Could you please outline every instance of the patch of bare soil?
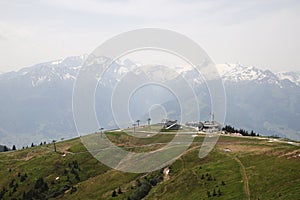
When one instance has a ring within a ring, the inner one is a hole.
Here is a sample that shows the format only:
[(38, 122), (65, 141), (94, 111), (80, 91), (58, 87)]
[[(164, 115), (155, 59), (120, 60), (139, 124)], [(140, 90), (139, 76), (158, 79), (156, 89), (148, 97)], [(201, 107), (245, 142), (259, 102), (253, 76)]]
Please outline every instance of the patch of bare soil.
[(292, 158), (297, 159), (299, 159), (300, 161), (300, 149), (299, 149), (289, 152), (283, 154), (278, 157), (287, 157), (289, 159), (294, 159)]
[(272, 148), (268, 147), (265, 147), (253, 145), (232, 144), (228, 145), (226, 144), (217, 145), (221, 151), (224, 151), (224, 149), (230, 149), (230, 152), (234, 152), (234, 153), (239, 152), (243, 152), (256, 153), (254, 152), (260, 153), (264, 153), (270, 150)]

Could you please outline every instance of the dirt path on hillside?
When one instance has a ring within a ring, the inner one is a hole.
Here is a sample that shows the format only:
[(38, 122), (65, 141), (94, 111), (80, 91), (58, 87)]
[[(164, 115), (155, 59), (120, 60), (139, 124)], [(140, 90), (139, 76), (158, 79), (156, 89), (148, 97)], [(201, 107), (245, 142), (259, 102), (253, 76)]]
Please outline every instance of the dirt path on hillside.
[(234, 156), (234, 158), (239, 164), (240, 165), (243, 178), (244, 186), (244, 190), (246, 194), (247, 199), (250, 200), (250, 194), (249, 183), (248, 178), (246, 172), (245, 166), (243, 164), (238, 158)]

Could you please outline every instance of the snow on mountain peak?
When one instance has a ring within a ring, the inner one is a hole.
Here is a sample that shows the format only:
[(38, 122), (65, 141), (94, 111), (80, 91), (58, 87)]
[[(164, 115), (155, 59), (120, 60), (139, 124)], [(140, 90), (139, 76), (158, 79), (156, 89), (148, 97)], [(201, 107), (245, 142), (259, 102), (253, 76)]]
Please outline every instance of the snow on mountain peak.
[(280, 80), (288, 80), (296, 84), (296, 85), (300, 85), (300, 72), (280, 72), (275, 74), (279, 77)]
[(237, 64), (231, 64), (225, 63), (227, 64), (217, 64), (216, 67), (221, 77), (222, 76), (223, 76), (236, 67)]
[[(16, 72), (2, 73), (0, 79), (11, 79), (17, 77), (21, 77), (25, 79), (29, 79), (29, 82), (34, 86), (40, 85), (46, 81), (57, 80), (66, 80), (75, 81), (78, 72), (81, 68), (83, 63), (86, 59), (87, 55), (68, 57), (63, 59), (37, 64), (33, 66), (22, 69)], [(226, 82), (236, 83), (246, 81), (253, 81), (259, 83), (264, 83), (275, 84), (281, 87), (283, 80), (288, 80), (297, 85), (300, 86), (300, 73), (290, 72), (281, 72), (275, 74), (269, 70), (263, 70), (252, 66), (250, 67), (244, 66), (239, 63), (234, 64), (226, 63), (224, 64), (217, 64), (216, 67), (222, 79)], [(108, 73), (106, 79), (112, 79), (110, 81), (117, 80), (128, 72), (132, 71), (136, 68), (145, 67), (144, 65), (141, 65), (128, 59), (123, 60), (117, 60), (106, 73)], [(188, 80), (194, 82), (203, 83), (203, 81), (199, 74), (191, 67), (178, 67), (174, 66), (173, 70)], [(159, 66), (154, 66), (143, 69), (147, 71), (149, 76), (165, 76), (169, 79), (174, 76), (172, 74), (164, 73)]]
[(59, 59), (61, 60), (58, 60), (51, 62), (51, 65), (57, 65), (63, 62), (63, 59)]
[(20, 78), (25, 80), (34, 87), (40, 85), (46, 81), (48, 82), (54, 80), (75, 80), (79, 69), (80, 69), (83, 62), (86, 56), (74, 56), (72, 57), (66, 57), (66, 58), (53, 61), (46, 62), (34, 65), (30, 67), (23, 68), (15, 72), (15, 71), (2, 74), (0, 79), (5, 79), (7, 80), (11, 79)]
[(247, 67), (240, 64), (231, 64), (228, 63), (224, 64), (217, 64), (216, 67), (218, 70), (221, 76), (224, 81), (232, 82), (249, 81), (266, 82), (280, 85), (280, 81), (278, 77), (273, 73), (269, 70), (264, 70), (253, 67), (254, 66)]

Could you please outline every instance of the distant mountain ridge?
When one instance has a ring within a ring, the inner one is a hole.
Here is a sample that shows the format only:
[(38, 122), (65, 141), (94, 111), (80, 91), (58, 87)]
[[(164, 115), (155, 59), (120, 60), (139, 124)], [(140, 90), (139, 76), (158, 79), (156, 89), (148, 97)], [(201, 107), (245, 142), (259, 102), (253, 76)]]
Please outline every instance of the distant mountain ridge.
[(276, 84), (280, 86), (281, 82), (287, 80), (299, 86), (300, 82), (300, 72), (290, 71), (292, 72), (285, 72), (273, 73), (272, 71), (268, 70), (264, 70), (251, 66), (253, 67), (247, 67), (240, 64), (231, 64), (225, 63), (227, 64), (217, 64), (216, 66), (220, 74), (224, 81), (233, 82), (252, 81), (256, 81), (257, 83), (261, 83), (266, 82), (272, 84)]
[[(87, 55), (78, 56), (66, 57), (67, 58), (37, 64), (30, 67), (23, 68), (17, 71), (8, 72), (4, 73), (0, 73), (0, 80), (7, 79), (5, 80), (22, 77), (31, 79), (32, 86), (36, 86), (44, 81), (48, 81), (60, 79), (61, 80), (66, 80), (70, 79), (75, 80), (78, 72), (81, 68), (84, 61), (87, 57)], [(300, 72), (292, 71), (281, 72), (275, 73), (269, 70), (263, 70), (252, 66), (250, 67), (244, 66), (240, 64), (233, 64), (228, 63), (224, 64), (217, 64), (216, 66), (218, 70), (220, 75), (225, 82), (241, 82), (246, 81), (267, 82), (273, 84), (280, 84), (281, 81), (289, 81), (296, 85), (300, 85)], [(120, 76), (128, 72), (138, 65), (128, 59), (121, 63), (117, 63), (119, 68), (118, 70), (114, 70), (114, 73), (118, 73)], [(194, 71), (192, 68), (187, 68), (189, 69), (179, 70), (180, 73), (184, 75)]]
[(291, 72), (280, 72), (275, 74), (282, 80), (288, 80), (296, 84), (296, 85), (300, 85), (300, 72), (293, 72), (289, 71)]
[[(87, 56), (75, 56), (49, 62), (42, 63), (13, 72), (0, 74), (0, 91), (4, 98), (0, 98), (0, 143), (10, 145), (14, 143), (22, 145), (47, 140), (58, 139), (62, 137), (68, 138), (77, 136), (72, 113), (72, 90), (77, 75), (86, 57)], [(263, 70), (253, 67), (247, 67), (240, 64), (220, 64), (216, 66), (224, 82), (227, 99), (227, 117), (226, 122), (241, 128), (252, 129), (263, 134), (275, 134), (299, 140), (300, 105), (297, 105), (300, 100), (300, 72), (290, 72), (274, 73), (269, 70)], [(139, 65), (129, 60), (121, 62), (115, 62), (100, 83), (106, 95), (110, 95), (113, 88), (124, 75)], [(208, 93), (201, 88), (204, 82), (192, 69), (186, 68), (178, 72), (190, 83), (195, 85), (198, 97), (206, 96), (203, 101), (206, 111), (209, 104), (207, 99)], [(135, 73), (145, 73), (156, 78), (166, 76), (171, 76), (165, 81), (172, 81), (180, 87), (180, 84), (176, 83), (176, 76), (164, 72), (163, 66), (149, 66), (149, 68)], [(103, 95), (98, 95), (104, 106), (109, 104), (108, 99), (101, 99)], [(112, 124), (110, 116), (103, 119), (106, 124)], [(97, 116), (108, 115), (109, 110), (102, 111)], [(176, 107), (169, 102), (170, 109), (176, 112)], [(149, 99), (151, 95), (145, 94)]]

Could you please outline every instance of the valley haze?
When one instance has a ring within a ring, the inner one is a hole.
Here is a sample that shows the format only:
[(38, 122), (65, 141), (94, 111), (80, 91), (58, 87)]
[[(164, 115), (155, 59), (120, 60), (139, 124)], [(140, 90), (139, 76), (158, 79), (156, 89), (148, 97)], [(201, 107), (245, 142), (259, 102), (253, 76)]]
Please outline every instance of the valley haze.
[[(87, 55), (67, 57), (63, 59), (41, 63), (15, 71), (0, 74), (0, 92), (3, 98), (0, 99), (0, 144), (10, 145), (15, 144), (20, 148), (29, 144), (63, 138), (72, 138), (77, 136), (72, 114), (72, 92), (74, 81)], [(241, 64), (217, 64), (216, 66), (224, 82), (227, 101), (227, 114), (225, 123), (248, 130), (253, 130), (262, 135), (276, 135), (299, 141), (300, 121), (300, 78), (300, 72), (284, 72), (274, 73), (269, 70), (262, 70), (258, 68), (245, 66)], [(128, 59), (121, 62), (114, 62), (99, 84), (102, 94), (96, 93), (96, 108), (98, 117), (105, 129), (112, 129), (117, 128), (113, 121), (113, 117), (107, 109), (110, 99), (105, 98), (111, 96), (113, 88), (120, 82), (122, 77), (127, 73), (138, 76), (131, 71), (140, 65)], [(180, 73), (193, 87), (201, 102), (199, 104), (201, 108), (201, 119), (190, 119), (193, 120), (209, 120), (210, 102), (209, 93), (202, 78), (191, 68), (183, 68)], [(175, 119), (179, 117), (176, 113), (178, 109), (172, 98), (165, 93), (154, 88), (149, 88), (148, 93), (143, 92), (136, 97), (136, 103), (142, 98), (148, 98), (150, 102), (163, 102), (171, 117)], [(164, 73), (164, 66), (153, 65), (140, 72), (154, 77), (159, 73)], [(136, 117), (141, 119), (146, 118), (141, 111), (144, 105), (140, 104), (131, 110)], [(178, 84), (175, 76), (166, 80)], [(123, 126), (131, 126), (131, 122), (125, 122)], [(187, 102), (190, 96), (185, 96)], [(151, 95), (154, 91), (156, 95)]]

